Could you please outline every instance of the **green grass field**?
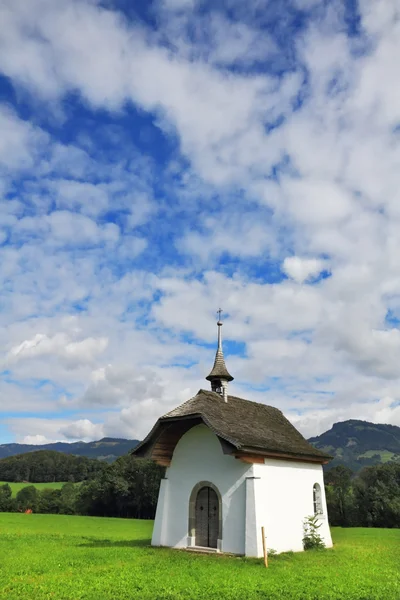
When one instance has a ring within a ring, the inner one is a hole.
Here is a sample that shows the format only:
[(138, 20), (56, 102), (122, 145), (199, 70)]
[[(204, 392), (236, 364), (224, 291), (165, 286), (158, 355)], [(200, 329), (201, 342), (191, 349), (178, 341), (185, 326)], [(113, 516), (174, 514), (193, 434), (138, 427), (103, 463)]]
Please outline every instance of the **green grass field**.
[(1, 482), (0, 480), (0, 485), (3, 485), (7, 483), (9, 484), (12, 490), (13, 495), (15, 497), (19, 490), (23, 488), (28, 486), (33, 485), (39, 490), (48, 489), (48, 488), (55, 489), (59, 489), (66, 483), (64, 482), (40, 483), (30, 483), (24, 482), (26, 483), (17, 482), (19, 483), (11, 482)]
[(379, 455), (382, 463), (385, 463), (392, 459), (392, 458), (398, 456), (394, 453), (389, 451), (383, 450), (369, 450), (360, 455), (359, 454), (359, 458), (370, 458), (375, 455)]
[(201, 555), (180, 551), (149, 547), (153, 522), (146, 521), (50, 515), (32, 515), (0, 513), (0, 598), (10, 600), (24, 599), (45, 600), (130, 600), (213, 599), (235, 600), (400, 600), (400, 530), (346, 529), (333, 529), (335, 548), (330, 550), (282, 555), (270, 558), (270, 567), (265, 569), (261, 560), (239, 558), (220, 555)]

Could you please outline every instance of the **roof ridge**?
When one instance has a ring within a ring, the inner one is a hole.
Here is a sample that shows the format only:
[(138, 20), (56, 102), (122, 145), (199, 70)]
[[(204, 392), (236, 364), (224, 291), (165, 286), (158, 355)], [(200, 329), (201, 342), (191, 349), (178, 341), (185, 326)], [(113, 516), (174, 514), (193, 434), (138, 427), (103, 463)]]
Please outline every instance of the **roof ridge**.
[(245, 402), (251, 403), (260, 406), (267, 407), (276, 411), (282, 414), (284, 413), (278, 408), (272, 405), (267, 404), (260, 402), (255, 401), (248, 399), (235, 396), (228, 396), (228, 400), (230, 398), (239, 400)]
[[(277, 411), (283, 415), (283, 412), (278, 408), (274, 406), (244, 398), (238, 396), (232, 395), (228, 395), (228, 400), (230, 399), (237, 400), (248, 403), (254, 404), (262, 407), (266, 407)], [(197, 396), (200, 392), (203, 392), (207, 394), (215, 394), (217, 398), (221, 398), (220, 394), (217, 393), (210, 390), (206, 390), (202, 388), (198, 392)]]
[(191, 397), (187, 400), (181, 404), (177, 406), (160, 417), (162, 419), (167, 417), (172, 413), (179, 409), (188, 405), (194, 400), (196, 399), (200, 392), (205, 391), (205, 390), (200, 389), (195, 395)]

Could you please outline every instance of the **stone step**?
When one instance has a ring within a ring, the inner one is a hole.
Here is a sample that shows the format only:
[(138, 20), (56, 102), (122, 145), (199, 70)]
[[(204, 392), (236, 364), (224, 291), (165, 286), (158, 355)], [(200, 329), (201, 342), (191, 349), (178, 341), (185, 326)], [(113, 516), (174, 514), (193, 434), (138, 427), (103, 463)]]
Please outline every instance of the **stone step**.
[(215, 548), (204, 547), (196, 546), (189, 546), (191, 547), (187, 547), (186, 550), (192, 552), (205, 553), (209, 553), (213, 554), (218, 553), (218, 550)]

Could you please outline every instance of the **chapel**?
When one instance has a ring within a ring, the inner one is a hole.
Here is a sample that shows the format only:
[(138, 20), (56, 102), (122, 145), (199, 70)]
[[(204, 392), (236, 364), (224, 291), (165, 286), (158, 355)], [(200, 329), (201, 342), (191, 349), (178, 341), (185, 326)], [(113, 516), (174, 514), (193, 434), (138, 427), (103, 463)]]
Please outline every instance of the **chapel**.
[(303, 524), (305, 517), (316, 515), (321, 526), (318, 531), (328, 548), (332, 546), (327, 513), (322, 466), (332, 458), (312, 446), (286, 418), (279, 409), (228, 394), (228, 385), (233, 379), (226, 367), (222, 347), (222, 321), (218, 320), (218, 344), (213, 368), (206, 378), (211, 383), (211, 390), (200, 389), (196, 395), (160, 418), (146, 437), (132, 452), (136, 456), (149, 458), (166, 467), (165, 477), (161, 482), (151, 545), (179, 548), (205, 549), (260, 558), (263, 553), (261, 528), (264, 527), (267, 547), (277, 552), (302, 550)]

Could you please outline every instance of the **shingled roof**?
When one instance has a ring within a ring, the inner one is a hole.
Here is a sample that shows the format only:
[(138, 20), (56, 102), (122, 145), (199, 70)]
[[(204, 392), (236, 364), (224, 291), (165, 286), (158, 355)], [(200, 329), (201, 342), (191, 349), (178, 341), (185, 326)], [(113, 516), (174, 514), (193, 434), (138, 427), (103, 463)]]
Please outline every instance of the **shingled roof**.
[(230, 374), (227, 369), (224, 358), (223, 354), (222, 349), (218, 348), (217, 350), (213, 367), (210, 373), (206, 378), (207, 380), (211, 381), (216, 378), (221, 379), (219, 378), (226, 379), (227, 381), (231, 381), (234, 379)]
[[(331, 457), (312, 446), (285, 417), (279, 409), (233, 396), (228, 396), (227, 402), (217, 393), (201, 389), (195, 396), (160, 418), (146, 438), (133, 450), (133, 454), (146, 457), (153, 458), (154, 448), (168, 429), (170, 438), (168, 446), (172, 447), (171, 456), (174, 448), (183, 433), (195, 424), (203, 422), (231, 449), (230, 453), (254, 453), (264, 455), (283, 456), (300, 460), (308, 458), (314, 462), (327, 462)], [(177, 430), (175, 424), (175, 435), (171, 424), (178, 422), (186, 423), (184, 429)], [(175, 441), (171, 444), (172, 435)]]

